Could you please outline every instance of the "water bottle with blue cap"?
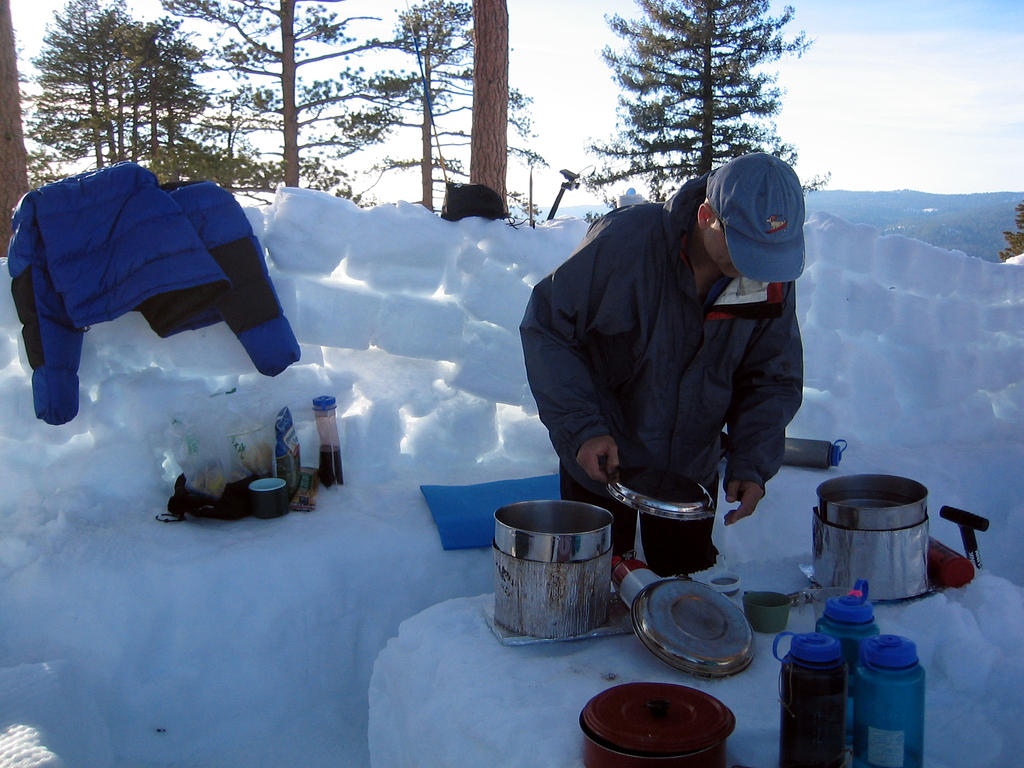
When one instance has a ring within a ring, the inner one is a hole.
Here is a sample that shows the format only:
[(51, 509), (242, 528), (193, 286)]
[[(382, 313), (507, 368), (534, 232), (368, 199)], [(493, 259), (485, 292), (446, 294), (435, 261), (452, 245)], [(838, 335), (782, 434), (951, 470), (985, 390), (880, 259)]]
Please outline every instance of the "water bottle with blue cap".
[(923, 768), (925, 673), (919, 662), (915, 643), (898, 635), (882, 634), (865, 640), (861, 643), (857, 679), (857, 692), (854, 701), (854, 768)]
[(811, 468), (828, 469), (839, 466), (842, 456), (848, 445), (846, 440), (840, 439), (832, 442), (823, 440), (785, 437), (783, 464)]
[(846, 595), (828, 598), (822, 617), (816, 623), (816, 631), (838, 639), (849, 671), (848, 686), (847, 729), (847, 743), (852, 742), (853, 730), (853, 702), (856, 686), (856, 673), (861, 641), (881, 633), (874, 619), (873, 604), (868, 600), (869, 586), (866, 580), (858, 578), (853, 589)]
[[(782, 662), (779, 681), (780, 717), (779, 768), (843, 768), (847, 763), (848, 753), (845, 736), (847, 695), (847, 669), (838, 639), (817, 632), (801, 634), (784, 632), (777, 635), (773, 643), (773, 655)], [(787, 636), (791, 638), (789, 651), (784, 658), (780, 658), (778, 648), (780, 641)]]

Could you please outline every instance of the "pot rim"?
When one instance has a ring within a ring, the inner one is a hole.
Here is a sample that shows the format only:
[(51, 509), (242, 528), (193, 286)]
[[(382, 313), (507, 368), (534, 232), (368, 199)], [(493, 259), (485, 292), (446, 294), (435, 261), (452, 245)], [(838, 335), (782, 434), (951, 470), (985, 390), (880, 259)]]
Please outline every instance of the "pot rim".
[(694, 482), (695, 489), (701, 497), (697, 500), (675, 501), (659, 499), (630, 488), (620, 481), (608, 483), (607, 490), (614, 499), (640, 512), (671, 519), (693, 521), (714, 517), (711, 495), (703, 485)]
[(827, 524), (850, 530), (879, 531), (899, 530), (916, 526), (927, 520), (927, 506), (928, 490), (924, 485), (912, 479), (894, 475), (876, 474), (843, 475), (826, 481), (817, 486), (818, 505), (815, 509), (815, 515)]
[(527, 500), (500, 506), (494, 513), (495, 528), (493, 546), (505, 554), (515, 558), (540, 562), (582, 562), (604, 554), (612, 548), (611, 528), (614, 518), (611, 512), (601, 507), (583, 502), (564, 500)]

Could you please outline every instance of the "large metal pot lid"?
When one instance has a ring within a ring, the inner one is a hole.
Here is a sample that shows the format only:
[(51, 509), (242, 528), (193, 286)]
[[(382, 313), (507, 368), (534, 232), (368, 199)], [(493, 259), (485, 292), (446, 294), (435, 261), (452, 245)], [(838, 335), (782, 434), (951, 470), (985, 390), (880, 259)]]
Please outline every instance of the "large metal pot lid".
[(751, 663), (753, 655), (753, 632), (742, 611), (733, 602), (707, 585), (685, 579), (672, 578), (654, 582), (643, 589), (633, 601), (631, 609), (632, 622), (637, 636), (654, 655), (673, 667), (702, 677), (723, 677), (741, 672)]
[(653, 469), (634, 469), (620, 468), (617, 481), (608, 483), (607, 489), (613, 498), (637, 510), (663, 517), (686, 520), (697, 520), (713, 516), (711, 495), (701, 484), (683, 476), (665, 470)]
[(612, 687), (594, 696), (583, 709), (579, 720), (585, 733), (623, 752), (649, 756), (679, 756), (699, 751), (716, 745), (728, 738), (735, 727), (735, 717), (731, 710), (713, 696), (696, 689), (671, 683), (635, 682)]

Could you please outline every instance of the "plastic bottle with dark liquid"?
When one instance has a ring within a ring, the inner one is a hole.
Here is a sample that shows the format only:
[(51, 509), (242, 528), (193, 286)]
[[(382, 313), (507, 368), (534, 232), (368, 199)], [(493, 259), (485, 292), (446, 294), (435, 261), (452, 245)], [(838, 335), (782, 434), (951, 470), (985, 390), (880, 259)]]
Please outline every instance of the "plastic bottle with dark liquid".
[[(773, 645), (773, 653), (782, 663), (779, 681), (780, 715), (779, 768), (842, 768), (849, 763), (845, 740), (847, 693), (847, 671), (839, 639), (819, 633), (798, 634), (784, 632), (777, 635)], [(790, 652), (783, 658), (778, 657), (778, 642), (785, 636), (791, 636)]]
[(340, 442), (336, 417), (336, 401), (333, 396), (325, 395), (313, 399), (313, 406), (320, 445), (320, 454), (318, 476), (320, 484), (326, 488), (336, 483), (340, 485), (344, 483), (340, 449)]

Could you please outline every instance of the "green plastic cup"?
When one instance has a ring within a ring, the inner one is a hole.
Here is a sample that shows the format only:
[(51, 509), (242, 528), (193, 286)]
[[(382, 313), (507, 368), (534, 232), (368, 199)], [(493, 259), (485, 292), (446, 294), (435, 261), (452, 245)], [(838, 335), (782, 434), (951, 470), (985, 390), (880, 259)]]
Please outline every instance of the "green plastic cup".
[(744, 613), (754, 631), (764, 633), (775, 633), (783, 631), (787, 626), (791, 602), (789, 596), (783, 593), (768, 591), (746, 591), (743, 596)]

